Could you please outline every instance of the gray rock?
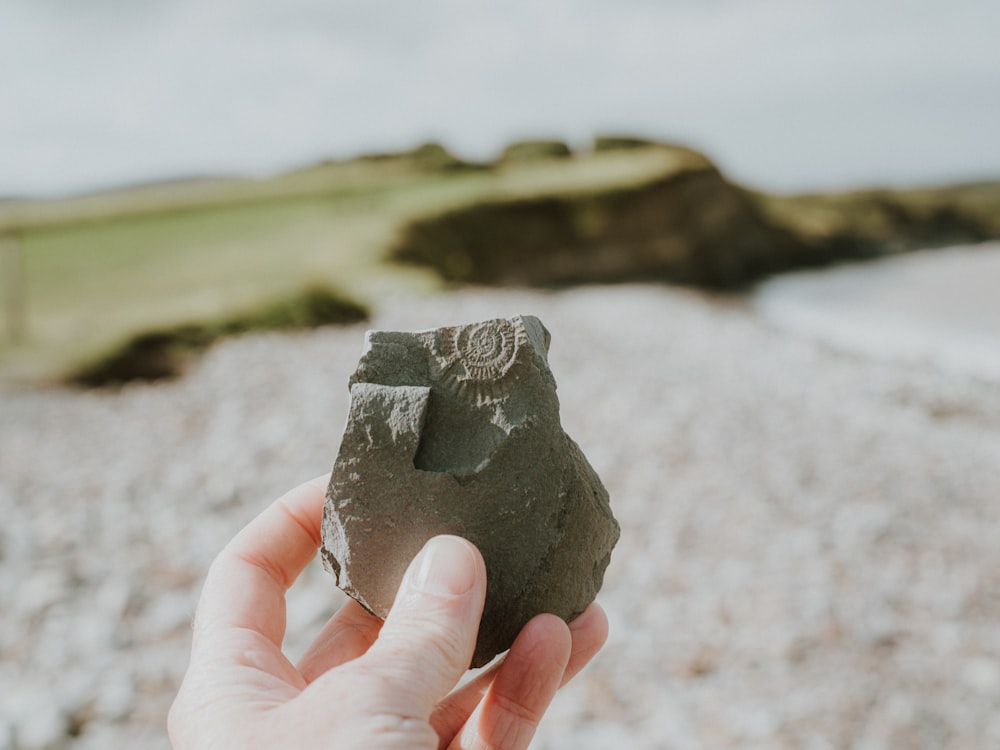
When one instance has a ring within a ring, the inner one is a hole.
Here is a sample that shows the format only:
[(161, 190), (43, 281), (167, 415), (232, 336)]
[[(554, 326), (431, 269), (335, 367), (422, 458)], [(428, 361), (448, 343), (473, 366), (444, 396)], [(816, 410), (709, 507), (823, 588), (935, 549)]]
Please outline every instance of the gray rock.
[(430, 537), (445, 532), (470, 539), (482, 552), (488, 572), (487, 600), (472, 666), (481, 666), (506, 649), (529, 618), (546, 611), (570, 621), (596, 597), (619, 532), (604, 486), (578, 447), (561, 428), (555, 382), (546, 361), (550, 334), (534, 316), (520, 316), (422, 332), (368, 332), (365, 351), (351, 383), (351, 409), (328, 490), (323, 519), (323, 560), (343, 590), (380, 618), (386, 617), (408, 563)]

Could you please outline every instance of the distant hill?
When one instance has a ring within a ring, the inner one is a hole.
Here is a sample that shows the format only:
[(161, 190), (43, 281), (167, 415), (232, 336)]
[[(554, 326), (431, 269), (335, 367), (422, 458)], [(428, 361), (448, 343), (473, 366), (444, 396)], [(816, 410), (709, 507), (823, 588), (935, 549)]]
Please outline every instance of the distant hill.
[[(659, 280), (717, 289), (740, 288), (778, 272), (943, 245), (983, 241), (1000, 236), (1000, 182), (902, 190), (871, 190), (783, 197), (749, 190), (729, 182), (706, 156), (684, 149), (685, 159), (675, 163), (672, 169), (639, 185), (482, 202), (418, 219), (407, 226), (390, 252), (393, 260), (431, 267), (448, 281), (487, 284), (559, 285), (578, 283)], [(604, 138), (601, 149), (651, 147), (650, 143), (624, 138)], [(660, 143), (659, 148), (676, 150), (680, 148)]]
[(106, 362), (119, 381), (126, 370), (161, 372), (159, 341), (184, 362), (218, 337), (274, 324), (274, 309), (300, 309), (304, 289), (323, 289), (361, 310), (374, 310), (386, 294), (425, 293), (449, 284), (556, 285), (660, 280), (714, 289), (741, 289), (773, 273), (942, 245), (1000, 238), (1000, 182), (899, 190), (866, 190), (828, 194), (780, 196), (735, 185), (703, 154), (682, 146), (611, 134), (597, 139), (591, 148), (574, 151), (559, 140), (529, 140), (510, 145), (494, 162), (469, 164), (432, 142), (402, 153), (374, 154), (310, 165), (265, 179), (226, 177), (160, 183), (57, 200), (0, 201), (0, 258), (5, 268), (1, 310), (25, 332), (0, 341), (0, 377), (32, 381), (56, 379), (95, 382)]

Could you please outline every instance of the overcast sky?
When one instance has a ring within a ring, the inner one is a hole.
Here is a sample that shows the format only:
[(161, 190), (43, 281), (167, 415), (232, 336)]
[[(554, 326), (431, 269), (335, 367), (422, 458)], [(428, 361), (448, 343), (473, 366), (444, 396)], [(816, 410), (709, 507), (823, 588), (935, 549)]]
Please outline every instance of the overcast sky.
[(466, 157), (489, 157), (514, 138), (548, 136), (582, 144), (599, 132), (625, 132), (681, 141), (705, 150), (734, 178), (757, 186), (786, 189), (1000, 177), (1000, 1), (976, 0), (421, 0), (0, 0), (0, 194), (55, 194), (152, 179), (221, 172), (264, 173), (326, 157), (405, 147), (436, 138)]

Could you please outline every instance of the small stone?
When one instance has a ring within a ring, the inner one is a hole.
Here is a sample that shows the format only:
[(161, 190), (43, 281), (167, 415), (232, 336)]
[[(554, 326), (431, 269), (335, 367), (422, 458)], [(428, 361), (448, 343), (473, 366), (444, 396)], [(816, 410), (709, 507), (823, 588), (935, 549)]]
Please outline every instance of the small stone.
[(986, 657), (977, 657), (968, 661), (962, 671), (962, 677), (965, 684), (972, 689), (984, 694), (994, 694), (1000, 692), (1000, 662)]
[(97, 717), (104, 721), (113, 722), (123, 722), (127, 720), (135, 708), (137, 696), (137, 691), (133, 678), (128, 674), (119, 674), (109, 678), (102, 684), (94, 706), (94, 711)]
[(0, 750), (16, 750), (15, 739), (14, 726), (12, 722), (4, 718), (0, 717)]
[(488, 585), (485, 609), (472, 666), (481, 666), (509, 647), (522, 627), (536, 614), (550, 612), (568, 621), (580, 614), (597, 594), (619, 533), (604, 486), (578, 447), (561, 428), (555, 382), (547, 362), (550, 334), (536, 317), (522, 316), (421, 332), (368, 332), (365, 351), (350, 385), (350, 412), (327, 494), (323, 520), (323, 560), (341, 588), (376, 616), (386, 617), (407, 566), (428, 539), (443, 532), (463, 536), (477, 545), (486, 562)]
[(26, 709), (17, 720), (15, 730), (16, 746), (21, 750), (54, 750), (65, 745), (68, 741), (70, 722), (69, 715), (57, 704), (46, 699), (30, 705), (26, 705)]

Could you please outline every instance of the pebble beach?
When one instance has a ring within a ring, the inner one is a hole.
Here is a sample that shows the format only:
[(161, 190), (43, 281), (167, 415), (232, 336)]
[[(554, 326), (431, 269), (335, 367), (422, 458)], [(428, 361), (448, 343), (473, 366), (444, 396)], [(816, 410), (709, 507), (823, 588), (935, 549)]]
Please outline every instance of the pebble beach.
[[(538, 750), (780, 748), (871, 750), (894, 748), (973, 750), (1000, 746), (1000, 383), (923, 364), (899, 363), (839, 351), (806, 336), (778, 330), (744, 306), (665, 286), (625, 285), (550, 292), (471, 290), (386, 303), (368, 324), (292, 334), (255, 334), (221, 342), (179, 380), (99, 393), (0, 385), (0, 750), (169, 747), (163, 722), (187, 664), (191, 619), (204, 574), (216, 553), (246, 522), (287, 489), (331, 469), (347, 413), (349, 375), (357, 364), (365, 328), (413, 330), (518, 314), (536, 314), (553, 334), (550, 356), (566, 428), (607, 485), (622, 532), (599, 598), (611, 620), (610, 642), (590, 666), (558, 695), (532, 746)], [(316, 559), (290, 591), (286, 651), (295, 659), (345, 599)]]

